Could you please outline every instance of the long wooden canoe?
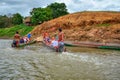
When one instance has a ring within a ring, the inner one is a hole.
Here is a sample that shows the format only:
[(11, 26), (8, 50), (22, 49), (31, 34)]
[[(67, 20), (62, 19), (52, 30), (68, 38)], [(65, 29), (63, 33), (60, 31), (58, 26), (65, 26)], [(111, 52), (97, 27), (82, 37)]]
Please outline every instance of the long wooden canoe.
[[(56, 52), (61, 52), (57, 49), (59, 48), (54, 48), (54, 47), (47, 45), (43, 40), (43, 44), (49, 48)], [(64, 46), (64, 51), (62, 52), (66, 52), (66, 48)]]
[(98, 46), (98, 48), (103, 49), (107, 49), (116, 50), (120, 50), (120, 47), (118, 46)]
[(78, 43), (72, 42), (65, 42), (65, 46), (74, 47), (85, 47), (96, 48), (103, 49), (116, 50), (120, 50), (120, 45), (116, 44), (115, 45), (111, 44), (106, 44), (108, 45), (101, 43), (87, 43), (85, 42), (81, 43), (83, 42)]
[[(17, 47), (23, 47), (29, 45), (36, 43), (36, 41), (31, 41), (28, 43), (23, 43), (18, 45)], [(17, 46), (13, 46), (13, 42), (11, 45), (12, 47), (16, 47)]]
[(54, 51), (58, 52), (58, 49), (53, 47), (46, 44), (45, 41), (42, 41), (43, 45), (53, 50)]

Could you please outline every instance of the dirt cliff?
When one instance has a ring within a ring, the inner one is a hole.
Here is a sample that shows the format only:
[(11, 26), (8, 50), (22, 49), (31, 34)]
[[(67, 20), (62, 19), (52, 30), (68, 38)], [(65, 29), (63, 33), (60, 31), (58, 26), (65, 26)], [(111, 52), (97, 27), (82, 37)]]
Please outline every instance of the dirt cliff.
[(31, 32), (33, 36), (34, 37), (36, 38), (40, 36), (43, 32), (47, 31), (52, 36), (58, 32), (58, 28), (60, 27), (62, 28), (65, 35), (65, 40), (80, 41), (84, 41), (101, 42), (120, 43), (120, 12), (79, 12), (77, 13), (69, 14), (52, 20), (45, 22), (40, 25), (36, 26), (32, 32)]

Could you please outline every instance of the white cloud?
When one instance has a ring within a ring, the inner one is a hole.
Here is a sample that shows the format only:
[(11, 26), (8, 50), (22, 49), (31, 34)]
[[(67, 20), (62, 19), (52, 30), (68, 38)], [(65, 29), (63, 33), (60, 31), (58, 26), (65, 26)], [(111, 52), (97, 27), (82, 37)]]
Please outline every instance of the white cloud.
[(86, 11), (84, 10), (88, 11), (87, 10), (97, 11), (95, 10), (99, 11), (100, 9), (100, 11), (104, 10), (102, 11), (108, 10), (106, 11), (110, 10), (115, 11), (120, 11), (120, 0), (0, 0), (0, 15), (3, 14), (14, 13), (18, 12), (25, 16), (28, 15), (29, 15), (30, 10), (37, 7), (45, 7), (50, 4), (56, 2), (65, 3), (67, 6), (68, 11), (72, 13), (75, 12)]

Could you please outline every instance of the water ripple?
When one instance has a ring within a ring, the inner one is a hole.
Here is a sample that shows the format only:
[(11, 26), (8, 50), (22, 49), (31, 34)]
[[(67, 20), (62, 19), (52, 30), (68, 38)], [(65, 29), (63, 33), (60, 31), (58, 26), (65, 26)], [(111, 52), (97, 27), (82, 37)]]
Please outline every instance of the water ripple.
[[(120, 75), (120, 52), (116, 51), (106, 51), (100, 50), (97, 52), (93, 50), (93, 52), (84, 52), (72, 52), (68, 50), (68, 52), (58, 53), (55, 52), (51, 50), (44, 46), (36, 45), (27, 46), (23, 48), (11, 48), (10, 45), (11, 40), (0, 40), (0, 80), (120, 80), (119, 73)], [(100, 53), (102, 54), (97, 54)]]

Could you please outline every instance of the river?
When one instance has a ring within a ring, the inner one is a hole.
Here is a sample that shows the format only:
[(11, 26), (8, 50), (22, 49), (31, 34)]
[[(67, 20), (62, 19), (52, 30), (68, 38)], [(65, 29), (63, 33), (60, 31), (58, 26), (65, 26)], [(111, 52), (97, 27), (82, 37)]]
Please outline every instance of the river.
[(67, 47), (67, 52), (59, 53), (57, 53), (44, 46), (40, 44), (36, 44), (24, 47), (25, 48), (12, 48), (11, 45), (12, 40), (0, 40), (0, 80), (120, 80), (120, 51), (110, 50), (105, 50), (86, 48), (73, 48)]

